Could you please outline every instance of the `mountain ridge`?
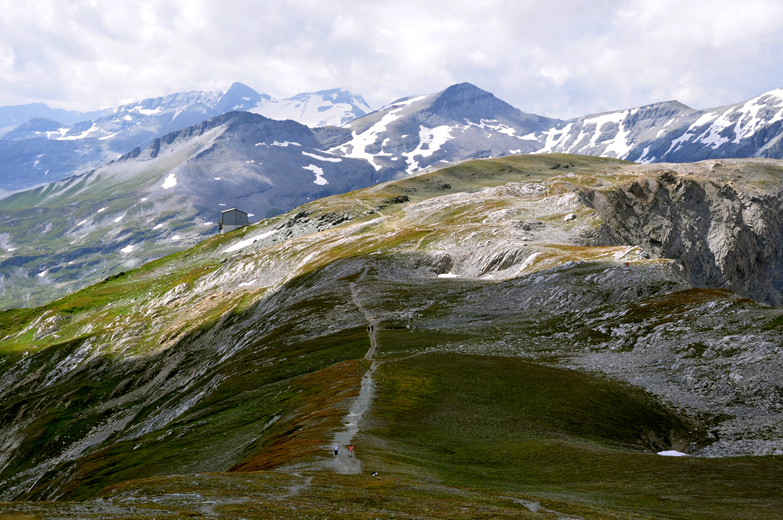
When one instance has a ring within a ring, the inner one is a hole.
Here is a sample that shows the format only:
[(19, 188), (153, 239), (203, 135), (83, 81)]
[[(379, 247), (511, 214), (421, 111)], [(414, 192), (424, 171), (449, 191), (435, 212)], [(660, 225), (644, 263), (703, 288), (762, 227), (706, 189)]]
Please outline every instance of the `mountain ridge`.
[[(98, 118), (65, 124), (50, 117), (47, 121), (25, 122), (15, 128), (8, 128), (4, 136), (0, 136), (0, 190), (16, 191), (99, 167), (138, 148), (145, 148), (155, 138), (199, 123), (227, 112), (242, 110), (275, 116), (279, 119), (294, 119), (306, 124), (323, 123), (338, 125), (355, 116), (370, 110), (360, 95), (340, 96), (344, 89), (298, 94), (295, 99), (276, 100), (241, 83), (234, 83), (225, 93), (193, 91), (176, 93), (125, 104), (112, 110), (97, 112)], [(306, 105), (304, 110), (294, 107), (296, 103)], [(328, 93), (336, 95), (333, 100)]]

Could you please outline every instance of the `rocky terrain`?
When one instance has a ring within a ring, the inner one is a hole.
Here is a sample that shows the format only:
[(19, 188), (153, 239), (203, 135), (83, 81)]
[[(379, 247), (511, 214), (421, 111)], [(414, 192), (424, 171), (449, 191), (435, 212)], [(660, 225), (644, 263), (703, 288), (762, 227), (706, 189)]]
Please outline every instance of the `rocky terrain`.
[[(479, 500), (466, 490), (485, 489), (496, 513), (609, 518), (631, 513), (641, 518), (768, 517), (779, 509), (783, 422), (780, 285), (782, 163), (764, 159), (640, 165), (616, 160), (554, 154), (474, 161), (323, 199), (110, 278), (45, 306), (0, 312), (0, 495), (3, 500), (89, 499), (84, 515), (161, 515), (160, 506), (250, 515), (250, 505), (227, 491), (244, 480), (242, 496), (257, 495), (263, 482), (291, 486), (295, 493), (269, 492), (259, 503), (298, 506), (314, 514), (333, 501), (305, 502), (322, 495), (325, 474), (335, 483), (330, 492), (344, 498), (369, 486), (378, 502), (356, 502), (356, 511), (429, 517), (422, 507), (458, 515), (440, 492), (460, 497), (460, 507), (478, 507)], [(327, 450), (352, 427), (351, 441), (360, 445), (358, 474), (335, 478)], [(16, 503), (5, 510), (41, 514), (46, 508)], [(200, 484), (200, 475), (212, 472), (223, 484)], [(203, 485), (215, 499), (187, 495)], [(674, 460), (654, 454), (672, 451), (687, 455)], [(74, 505), (48, 505), (66, 516)], [(393, 480), (372, 481), (371, 468)]]

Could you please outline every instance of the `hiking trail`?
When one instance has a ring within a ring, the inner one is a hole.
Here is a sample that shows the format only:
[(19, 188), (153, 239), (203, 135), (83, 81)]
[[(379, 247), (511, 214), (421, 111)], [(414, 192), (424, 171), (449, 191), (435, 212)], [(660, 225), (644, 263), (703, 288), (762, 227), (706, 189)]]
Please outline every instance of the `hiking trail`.
[[(361, 304), (355, 283), (351, 282), (350, 287), (352, 300), (365, 317), (368, 323), (368, 333), (370, 341), (370, 347), (363, 359), (371, 362), (370, 367), (362, 378), (359, 395), (351, 405), (348, 414), (343, 418), (344, 428), (335, 434), (332, 441), (332, 445), (337, 444), (340, 448), (338, 457), (333, 456), (327, 465), (337, 473), (344, 474), (354, 474), (361, 473), (361, 462), (357, 456), (349, 457), (348, 448), (359, 429), (359, 422), (366, 411), (370, 409), (375, 396), (375, 386), (373, 375), (378, 365), (373, 359), (377, 348), (376, 326), (378, 321)], [(366, 270), (360, 278), (365, 276)]]

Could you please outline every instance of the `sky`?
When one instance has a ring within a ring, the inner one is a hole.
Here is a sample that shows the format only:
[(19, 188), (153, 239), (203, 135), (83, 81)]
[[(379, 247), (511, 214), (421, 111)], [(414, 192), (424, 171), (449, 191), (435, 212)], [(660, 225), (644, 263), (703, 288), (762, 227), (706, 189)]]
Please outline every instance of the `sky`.
[(444, 1), (300, 0), (287, 2), (239, 0), (0, 0), (0, 106), (42, 101), (54, 107), (87, 111), (182, 91), (227, 89), (235, 80), (277, 98), (342, 86), (360, 94), (375, 109), (401, 97), (437, 92), (453, 84), (468, 81), (525, 111), (551, 117), (567, 118), (675, 99), (697, 109), (732, 104), (783, 86), (783, 1), (777, 0), (521, 0)]

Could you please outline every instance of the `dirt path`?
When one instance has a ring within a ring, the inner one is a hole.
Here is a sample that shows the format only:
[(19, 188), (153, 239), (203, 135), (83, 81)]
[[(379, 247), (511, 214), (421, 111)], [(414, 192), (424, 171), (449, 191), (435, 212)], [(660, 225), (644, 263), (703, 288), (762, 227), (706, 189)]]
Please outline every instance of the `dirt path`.
[[(344, 474), (354, 474), (361, 473), (362, 468), (360, 459), (356, 456), (350, 458), (347, 447), (352, 443), (353, 438), (359, 430), (359, 423), (364, 413), (370, 409), (375, 396), (375, 386), (373, 375), (378, 365), (373, 359), (377, 348), (376, 325), (376, 319), (362, 306), (355, 283), (351, 283), (350, 287), (352, 299), (358, 308), (364, 315), (368, 322), (368, 333), (370, 341), (370, 347), (364, 357), (365, 360), (371, 361), (370, 367), (362, 378), (360, 391), (359, 395), (352, 404), (347, 415), (343, 418), (344, 428), (335, 434), (332, 443), (339, 446), (339, 455), (328, 462), (328, 466), (337, 473)], [(364, 277), (365, 271), (360, 279)]]
[[(357, 292), (355, 283), (350, 283), (350, 288), (353, 302), (364, 315), (368, 323), (368, 332), (371, 345), (364, 358), (366, 360), (372, 360), (374, 356), (377, 346), (377, 341), (375, 328), (377, 319), (371, 315), (362, 305)], [(364, 277), (363, 273), (362, 277)]]

